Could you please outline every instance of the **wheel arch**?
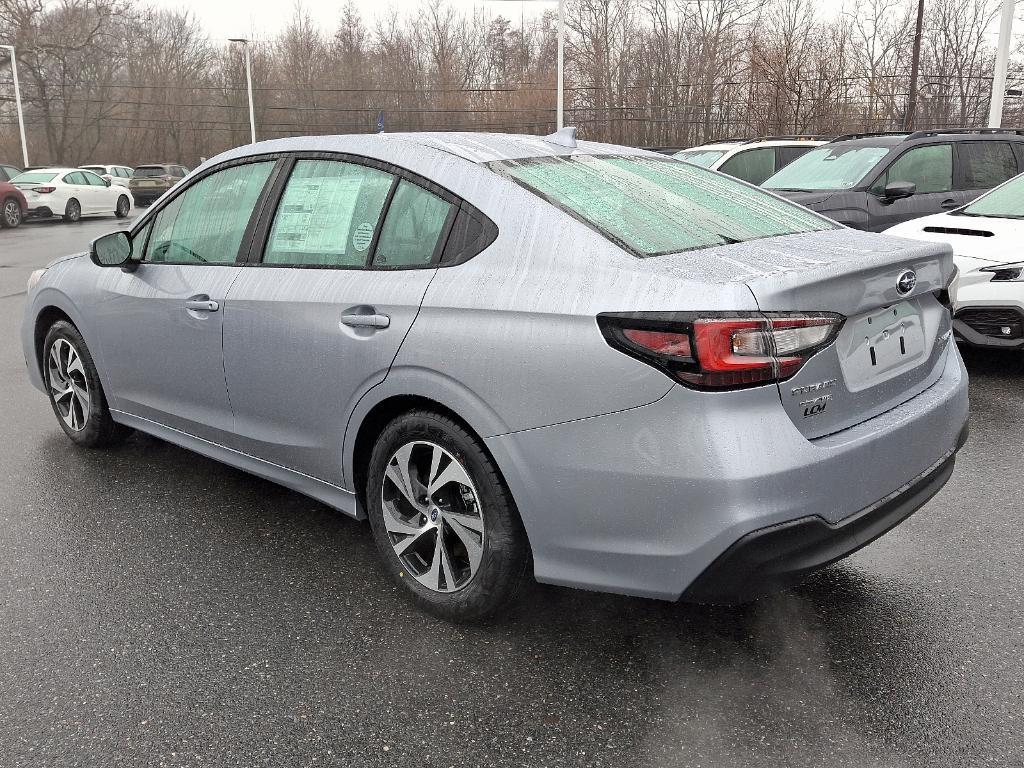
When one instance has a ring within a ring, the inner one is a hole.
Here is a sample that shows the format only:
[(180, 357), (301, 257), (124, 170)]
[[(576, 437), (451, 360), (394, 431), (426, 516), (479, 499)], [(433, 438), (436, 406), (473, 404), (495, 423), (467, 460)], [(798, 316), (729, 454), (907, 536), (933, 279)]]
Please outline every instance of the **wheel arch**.
[(47, 333), (54, 323), (62, 320), (68, 322), (81, 333), (81, 329), (71, 316), (60, 307), (53, 304), (47, 304), (37, 313), (33, 330), (34, 356), (35, 363), (41, 376), (43, 368), (43, 346)]

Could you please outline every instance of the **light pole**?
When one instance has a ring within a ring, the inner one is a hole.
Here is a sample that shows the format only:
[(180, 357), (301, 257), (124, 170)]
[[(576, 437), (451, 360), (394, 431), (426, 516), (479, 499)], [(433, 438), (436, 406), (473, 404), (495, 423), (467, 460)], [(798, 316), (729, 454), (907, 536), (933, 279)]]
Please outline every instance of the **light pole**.
[(0, 48), (7, 49), (10, 53), (14, 89), (22, 149), (24, 167), (28, 167), (29, 163), (22, 104), (15, 51), (14, 45), (0, 45)]
[(1004, 97), (1005, 96), (1008, 59), (1015, 4), (1013, 0), (1003, 0), (1002, 9), (993, 80), (988, 122), (988, 126), (995, 128), (1001, 127)]
[[(557, 93), (556, 126), (559, 130), (564, 127), (564, 55), (565, 27), (564, 0), (557, 0), (558, 10), (557, 57)], [(556, 0), (489, 0), (493, 2), (529, 2), (533, 1), (544, 2), (552, 2)]]
[(251, 68), (250, 41), (246, 38), (232, 38), (228, 40), (230, 42), (243, 44), (246, 72), (250, 128), (251, 134), (251, 143), (256, 143), (256, 134), (254, 116), (254, 105)]
[(913, 40), (911, 69), (908, 99), (904, 121), (904, 129), (912, 132), (916, 111), (920, 56), (925, 0), (918, 0), (915, 29), (915, 34)]

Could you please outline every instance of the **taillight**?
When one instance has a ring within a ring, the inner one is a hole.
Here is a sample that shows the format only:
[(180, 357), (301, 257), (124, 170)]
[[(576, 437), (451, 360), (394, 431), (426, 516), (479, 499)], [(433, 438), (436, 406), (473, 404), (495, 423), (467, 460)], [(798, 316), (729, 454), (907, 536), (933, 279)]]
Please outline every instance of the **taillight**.
[(794, 376), (808, 359), (834, 341), (844, 320), (841, 315), (826, 313), (639, 313), (635, 314), (602, 314), (597, 318), (606, 340), (615, 348), (661, 370), (674, 379), (695, 388), (720, 390), (741, 388), (784, 380)]
[(42, 194), (52, 193), (57, 189), (52, 186), (43, 186), (41, 187), (34, 187), (30, 189), (33, 191)]
[(170, 184), (174, 182), (175, 181), (175, 177), (168, 175), (164, 175), (160, 177), (164, 181)]

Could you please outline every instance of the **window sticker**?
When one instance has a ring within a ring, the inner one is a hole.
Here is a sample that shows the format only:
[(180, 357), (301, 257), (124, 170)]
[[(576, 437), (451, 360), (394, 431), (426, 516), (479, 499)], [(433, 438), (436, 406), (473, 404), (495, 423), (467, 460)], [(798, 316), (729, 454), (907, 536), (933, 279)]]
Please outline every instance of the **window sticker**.
[(309, 254), (329, 254), (337, 252), (338, 244), (347, 241), (351, 224), (363, 179), (362, 175), (337, 177), (294, 178), (289, 183), (287, 194), (276, 219), (271, 249), (279, 251), (299, 251)]
[(374, 229), (374, 225), (367, 222), (363, 222), (358, 225), (355, 230), (352, 238), (353, 244), (357, 251), (365, 251), (370, 245), (372, 241)]

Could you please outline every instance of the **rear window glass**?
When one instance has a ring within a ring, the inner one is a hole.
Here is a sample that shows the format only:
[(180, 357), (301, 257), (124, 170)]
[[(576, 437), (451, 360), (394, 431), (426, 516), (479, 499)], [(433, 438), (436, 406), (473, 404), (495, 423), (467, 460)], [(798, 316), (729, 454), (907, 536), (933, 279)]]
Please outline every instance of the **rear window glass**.
[(165, 175), (167, 172), (163, 166), (143, 166), (135, 169), (133, 175), (136, 177), (155, 177)]
[(88, 166), (80, 166), (84, 170), (88, 170), (98, 174), (102, 174), (106, 173), (106, 168), (103, 166), (97, 166), (92, 165)]
[(764, 182), (763, 186), (768, 189), (795, 191), (840, 190), (855, 187), (889, 152), (891, 147), (863, 146), (844, 146), (840, 144), (811, 150), (784, 167)]
[(12, 183), (44, 183), (52, 181), (56, 178), (57, 174), (53, 173), (26, 172), (16, 176), (12, 179)]
[(836, 224), (802, 208), (721, 175), (668, 158), (626, 157), (576, 155), (565, 157), (505, 161), (489, 164), (492, 169), (509, 177), (639, 256), (654, 256), (774, 236), (838, 228)]

